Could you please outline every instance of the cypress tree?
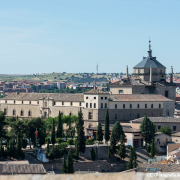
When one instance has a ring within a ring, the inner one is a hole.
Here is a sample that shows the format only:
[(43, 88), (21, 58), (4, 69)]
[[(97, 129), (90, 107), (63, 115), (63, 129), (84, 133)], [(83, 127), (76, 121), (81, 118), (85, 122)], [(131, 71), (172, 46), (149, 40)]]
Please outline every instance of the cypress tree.
[(140, 129), (141, 132), (143, 137), (144, 137), (146, 144), (147, 147), (147, 143), (150, 144), (152, 139), (154, 139), (155, 134), (156, 130), (155, 126), (151, 120), (150, 122), (150, 120), (145, 114), (143, 121), (141, 122)]
[(73, 162), (72, 156), (72, 152), (73, 151), (69, 150), (67, 160), (67, 173), (69, 174), (74, 173)]
[(78, 160), (79, 158), (79, 149), (77, 141), (76, 140), (75, 149), (75, 159)]
[(54, 117), (52, 123), (52, 128), (51, 141), (54, 147), (55, 141), (55, 130)]
[(49, 137), (47, 140), (47, 148), (46, 153), (48, 156), (49, 152)]
[(66, 174), (67, 173), (66, 162), (65, 158), (64, 156), (63, 160), (62, 173), (62, 174)]
[(17, 138), (17, 153), (19, 159), (21, 156), (21, 140), (20, 133), (18, 133)]
[(59, 110), (58, 120), (57, 133), (57, 138), (62, 138), (62, 120), (60, 111)]
[(108, 142), (110, 138), (109, 133), (109, 113), (107, 108), (105, 118), (105, 125), (104, 136), (106, 143)]
[(76, 125), (77, 133), (77, 138), (76, 142), (78, 146), (79, 149), (79, 153), (80, 152), (84, 153), (85, 151), (85, 141), (84, 126), (83, 115), (80, 107), (80, 111), (78, 113), (78, 117)]
[(127, 169), (132, 169), (133, 167), (133, 158), (134, 160), (133, 153), (133, 149), (131, 145), (129, 155), (129, 160), (127, 164)]
[(126, 157), (126, 150), (124, 142), (124, 138), (125, 137), (121, 136), (121, 142), (118, 154), (119, 154), (120, 158), (123, 159)]
[(97, 133), (96, 134), (96, 138), (98, 141), (102, 141), (103, 139), (103, 135), (101, 123), (98, 123)]
[(151, 156), (154, 157), (155, 155), (155, 150), (154, 139), (152, 139), (151, 154)]

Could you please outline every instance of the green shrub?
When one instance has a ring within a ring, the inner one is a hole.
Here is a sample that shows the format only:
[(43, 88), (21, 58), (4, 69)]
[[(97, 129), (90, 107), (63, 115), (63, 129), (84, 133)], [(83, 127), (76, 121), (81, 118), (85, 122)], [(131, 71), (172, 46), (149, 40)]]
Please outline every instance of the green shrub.
[(151, 151), (151, 146), (149, 145), (147, 145), (146, 149), (149, 154)]
[(62, 143), (63, 142), (62, 138), (57, 138), (56, 141), (58, 144)]
[(73, 139), (68, 139), (67, 142), (69, 145), (73, 145), (74, 143)]
[(93, 145), (94, 143), (94, 139), (92, 137), (91, 139), (87, 139), (86, 141), (86, 145)]
[(26, 148), (28, 143), (27, 139), (23, 138), (25, 139), (22, 139), (22, 148), (26, 149), (24, 148)]

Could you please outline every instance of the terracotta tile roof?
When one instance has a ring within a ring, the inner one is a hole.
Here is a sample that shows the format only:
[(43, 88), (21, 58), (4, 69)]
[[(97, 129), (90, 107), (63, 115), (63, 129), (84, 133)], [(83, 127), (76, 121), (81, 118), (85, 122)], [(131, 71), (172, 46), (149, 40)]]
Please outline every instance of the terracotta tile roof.
[(44, 98), (48, 98), (53, 99), (57, 101), (68, 101), (66, 102), (75, 101), (84, 101), (84, 95), (79, 93), (73, 93), (75, 94), (67, 93), (23, 93), (15, 94), (17, 93), (13, 93), (9, 95), (1, 99), (12, 100), (38, 100)]
[[(154, 123), (162, 122), (165, 123), (172, 123), (170, 122), (174, 123), (175, 122), (180, 123), (180, 118), (170, 117), (147, 117)], [(133, 123), (141, 123), (142, 122), (144, 117), (143, 117), (130, 121)]]
[(29, 164), (29, 161), (27, 160), (21, 160), (23, 161), (0, 161), (0, 164), (7, 164), (7, 163), (8, 162), (8, 164), (25, 164)]
[(107, 92), (105, 92), (98, 89), (93, 89), (91, 90), (83, 93), (86, 94), (110, 94)]
[(143, 168), (156, 168), (161, 169), (161, 172), (175, 172), (180, 171), (180, 164), (170, 163), (172, 164), (162, 163), (148, 163), (144, 162), (141, 166)]
[(147, 94), (111, 94), (110, 96), (110, 100), (115, 101), (175, 101), (170, 99), (169, 99), (161, 95)]
[(43, 165), (41, 164), (0, 164), (0, 174), (46, 174), (46, 170), (45, 170)]

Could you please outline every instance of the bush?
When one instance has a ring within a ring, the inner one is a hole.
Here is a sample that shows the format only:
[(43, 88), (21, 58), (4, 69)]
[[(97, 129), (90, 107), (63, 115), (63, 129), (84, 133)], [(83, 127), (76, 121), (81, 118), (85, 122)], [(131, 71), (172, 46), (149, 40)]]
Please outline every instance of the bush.
[(149, 154), (151, 151), (151, 146), (149, 145), (147, 145), (146, 149)]
[(91, 139), (87, 139), (86, 141), (86, 145), (93, 145), (94, 143), (94, 139), (92, 137)]
[(69, 145), (74, 145), (74, 143), (73, 139), (68, 139), (67, 142)]
[(57, 138), (56, 141), (58, 144), (62, 143), (63, 142), (62, 138)]

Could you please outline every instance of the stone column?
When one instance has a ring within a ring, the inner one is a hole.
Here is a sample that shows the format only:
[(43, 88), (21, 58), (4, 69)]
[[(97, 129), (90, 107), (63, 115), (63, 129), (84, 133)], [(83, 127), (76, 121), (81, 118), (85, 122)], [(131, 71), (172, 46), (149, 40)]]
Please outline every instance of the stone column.
[(171, 74), (170, 79), (170, 83), (173, 83), (173, 67), (171, 65)]
[(152, 66), (150, 66), (150, 80), (149, 81), (151, 86), (152, 84)]

